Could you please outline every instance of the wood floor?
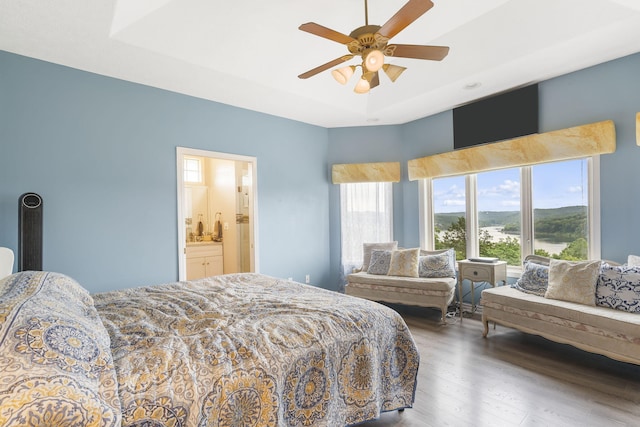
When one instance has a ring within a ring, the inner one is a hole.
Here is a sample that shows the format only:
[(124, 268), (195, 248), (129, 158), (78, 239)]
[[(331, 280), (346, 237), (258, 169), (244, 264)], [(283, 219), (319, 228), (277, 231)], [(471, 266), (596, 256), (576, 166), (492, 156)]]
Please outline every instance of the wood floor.
[(498, 325), (496, 329), (491, 329), (487, 339), (482, 338), (482, 326), (479, 318), (449, 318), (446, 326), (438, 325), (439, 311), (428, 309), (407, 309), (393, 306), (402, 314), (414, 337), (421, 355), (417, 390), (414, 407), (403, 412), (386, 413), (378, 420), (360, 425), (369, 427), (520, 426), (599, 426), (640, 426), (640, 366), (619, 362)]

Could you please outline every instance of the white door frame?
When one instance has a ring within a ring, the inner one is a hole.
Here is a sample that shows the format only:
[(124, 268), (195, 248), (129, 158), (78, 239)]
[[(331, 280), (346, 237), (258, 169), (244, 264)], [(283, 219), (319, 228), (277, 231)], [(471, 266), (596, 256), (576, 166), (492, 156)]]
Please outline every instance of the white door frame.
[(177, 212), (178, 220), (177, 224), (178, 230), (178, 271), (179, 275), (178, 280), (186, 280), (186, 240), (185, 219), (183, 210), (184, 202), (184, 156), (194, 156), (246, 162), (251, 164), (251, 178), (253, 189), (250, 204), (250, 217), (249, 228), (250, 250), (250, 263), (252, 272), (259, 272), (258, 251), (258, 231), (257, 176), (257, 157), (239, 155), (182, 147), (176, 147), (176, 154), (177, 176)]

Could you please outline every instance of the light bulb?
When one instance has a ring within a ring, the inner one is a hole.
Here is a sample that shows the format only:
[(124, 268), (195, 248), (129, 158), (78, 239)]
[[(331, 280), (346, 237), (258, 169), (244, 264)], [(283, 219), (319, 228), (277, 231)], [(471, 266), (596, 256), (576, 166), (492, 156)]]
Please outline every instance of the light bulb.
[(366, 54), (365, 61), (364, 60), (367, 71), (375, 72), (382, 68), (384, 64), (384, 57), (383, 53), (379, 50), (372, 50)]
[(361, 78), (356, 85), (354, 89), (354, 92), (361, 94), (368, 93), (370, 89), (370, 83), (365, 78)]
[(331, 73), (335, 80), (341, 84), (346, 84), (353, 74), (355, 70), (355, 66), (347, 66), (337, 69), (333, 70)]
[(404, 67), (388, 64), (384, 64), (383, 69), (386, 74), (390, 79), (394, 83), (398, 77), (407, 69)]

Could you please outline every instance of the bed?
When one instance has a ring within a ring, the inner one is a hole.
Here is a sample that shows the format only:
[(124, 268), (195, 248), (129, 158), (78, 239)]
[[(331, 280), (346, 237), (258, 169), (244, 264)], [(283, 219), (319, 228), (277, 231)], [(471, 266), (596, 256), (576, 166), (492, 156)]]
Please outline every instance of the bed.
[(0, 425), (79, 426), (337, 426), (350, 425), (377, 418), (383, 412), (412, 407), (420, 356), (410, 333), (402, 318), (392, 309), (370, 301), (259, 274), (237, 274), (123, 290), (91, 295), (69, 276), (48, 272), (21, 272), (0, 280)]

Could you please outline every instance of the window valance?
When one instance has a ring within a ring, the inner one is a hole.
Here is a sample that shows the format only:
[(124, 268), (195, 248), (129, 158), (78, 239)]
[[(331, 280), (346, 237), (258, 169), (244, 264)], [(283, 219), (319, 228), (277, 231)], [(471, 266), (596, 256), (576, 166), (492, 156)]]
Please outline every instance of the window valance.
[(612, 120), (599, 122), (540, 134), (535, 134), (509, 140), (487, 144), (411, 160), (408, 163), (409, 180), (450, 176), (480, 172), (512, 167), (518, 167), (548, 162), (573, 159), (614, 152), (616, 148), (615, 126)]
[(373, 182), (400, 182), (400, 162), (380, 162), (378, 163), (342, 164), (335, 164), (332, 168), (332, 182), (335, 184), (350, 183)]

